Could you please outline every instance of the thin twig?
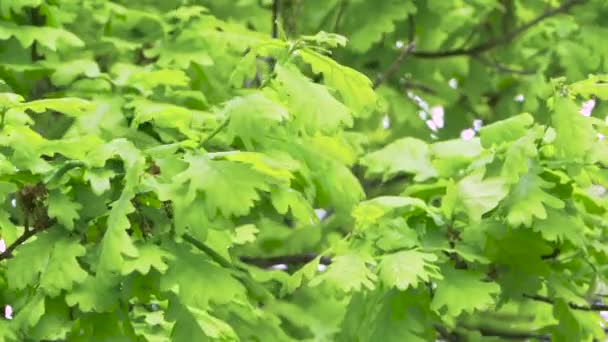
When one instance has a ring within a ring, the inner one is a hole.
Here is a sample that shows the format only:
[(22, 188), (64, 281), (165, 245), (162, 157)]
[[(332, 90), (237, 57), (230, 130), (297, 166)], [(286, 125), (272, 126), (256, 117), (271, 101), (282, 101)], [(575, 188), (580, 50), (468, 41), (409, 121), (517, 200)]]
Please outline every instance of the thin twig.
[[(584, 306), (571, 303), (568, 303), (569, 307), (572, 309), (584, 311), (608, 311), (608, 305), (600, 304), (591, 304), (587, 306)], [(549, 304), (553, 305), (554, 301), (549, 298), (543, 296), (537, 295), (530, 295), (524, 294), (524, 297), (532, 300)]]
[(229, 121), (229, 117), (228, 117), (222, 121), (207, 137), (200, 142), (199, 147), (205, 147), (206, 144), (218, 134), (222, 130), (228, 125)]
[(430, 87), (424, 84), (407, 80), (408, 81), (403, 81), (402, 86), (402, 88), (406, 90), (409, 89), (416, 89), (431, 95), (436, 95), (438, 91), (436, 91)]
[(13, 251), (20, 245), (24, 243), (36, 234), (40, 230), (33, 229), (29, 229), (26, 227), (24, 227), (24, 231), (12, 244), (7, 247), (6, 251), (1, 254), (0, 255), (0, 260), (8, 259), (13, 257)]
[(513, 69), (498, 63), (485, 58), (479, 55), (472, 56), (481, 63), (492, 68), (500, 73), (507, 74), (515, 74), (519, 75), (528, 76), (536, 74), (536, 72), (532, 70), (527, 70)]
[(490, 40), (470, 48), (461, 48), (443, 51), (413, 51), (412, 56), (420, 58), (439, 58), (459, 56), (470, 55), (477, 55), (510, 42), (523, 33), (544, 20), (561, 13), (569, 11), (573, 6), (585, 3), (588, 0), (572, 0), (564, 2), (561, 6), (546, 11), (537, 17), (514, 30), (509, 32), (502, 36)]
[(278, 20), (280, 8), (279, 7), (279, 1), (281, 0), (273, 0), (272, 5), (272, 30), (271, 34), (272, 38), (277, 38), (278, 36)]
[(482, 336), (489, 337), (499, 337), (505, 339), (515, 340), (530, 339), (542, 339), (546, 338), (546, 336), (533, 332), (519, 331), (513, 330), (513, 331), (501, 329), (492, 328), (488, 327), (484, 327), (470, 326), (466, 325), (462, 327), (468, 330), (475, 330), (479, 332)]
[(373, 88), (375, 89), (379, 87), (383, 82), (391, 78), (399, 69), (401, 65), (408, 55), (410, 55), (415, 49), (415, 42), (412, 41), (403, 47), (399, 55), (387, 69), (386, 71), (377, 77), (374, 83)]
[(226, 259), (205, 244), (199, 241), (189, 234), (185, 234), (181, 236), (185, 241), (189, 243), (209, 256), (210, 258), (221, 266), (227, 268), (233, 268), (233, 265)]

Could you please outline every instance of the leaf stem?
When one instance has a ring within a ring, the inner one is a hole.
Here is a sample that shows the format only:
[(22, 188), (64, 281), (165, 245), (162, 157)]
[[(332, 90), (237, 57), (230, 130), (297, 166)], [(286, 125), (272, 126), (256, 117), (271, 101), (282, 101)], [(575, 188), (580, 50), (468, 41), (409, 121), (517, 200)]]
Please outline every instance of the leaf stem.
[[(572, 303), (568, 303), (568, 305), (571, 309), (585, 311), (608, 311), (608, 305), (600, 304), (591, 304), (587, 306), (580, 305)], [(538, 295), (530, 295), (524, 294), (524, 297), (532, 300), (549, 304), (553, 305), (554, 301), (550, 298)]]
[(198, 240), (192, 236), (186, 233), (182, 235), (182, 238), (189, 243), (206, 254), (214, 261), (223, 267), (228, 268), (233, 268), (232, 263), (213, 250), (213, 249)]
[(199, 148), (203, 148), (206, 144), (225, 128), (228, 124), (230, 119), (228, 117), (222, 121), (205, 139), (203, 139), (199, 145)]

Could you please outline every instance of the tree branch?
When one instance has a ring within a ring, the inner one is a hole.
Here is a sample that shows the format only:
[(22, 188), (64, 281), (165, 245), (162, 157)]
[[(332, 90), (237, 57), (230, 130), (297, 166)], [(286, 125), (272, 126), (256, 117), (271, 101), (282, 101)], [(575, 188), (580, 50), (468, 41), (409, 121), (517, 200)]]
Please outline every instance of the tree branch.
[(549, 9), (537, 17), (512, 31), (508, 32), (504, 35), (490, 40), (470, 48), (461, 48), (443, 51), (416, 51), (411, 54), (415, 57), (422, 58), (439, 58), (459, 56), (470, 55), (477, 55), (492, 49), (501, 45), (507, 44), (523, 33), (544, 20), (558, 14), (566, 12), (576, 5), (585, 3), (588, 0), (570, 0), (565, 2), (557, 8)]
[(13, 251), (20, 245), (24, 243), (32, 237), (39, 231), (34, 229), (29, 229), (26, 227), (24, 227), (24, 232), (10, 245), (8, 247), (4, 253), (0, 254), (0, 261), (6, 259), (12, 258), (13, 256)]
[[(600, 304), (591, 304), (587, 306), (583, 306), (571, 303), (567, 303), (571, 309), (585, 311), (608, 311), (608, 305)], [(554, 301), (549, 298), (543, 296), (537, 295), (530, 295), (524, 294), (524, 297), (532, 300), (549, 304), (553, 305)]]
[[(244, 256), (240, 258), (242, 262), (264, 268), (270, 267), (274, 265), (281, 264), (289, 265), (292, 264), (300, 264), (307, 263), (313, 260), (319, 256), (314, 253), (307, 253), (309, 254), (291, 255), (280, 256), (270, 257), (250, 257)], [(322, 256), (320, 259), (319, 263), (325, 265), (329, 265), (332, 261), (330, 257)]]
[(462, 326), (468, 330), (475, 330), (479, 332), (482, 336), (489, 337), (499, 337), (505, 339), (517, 340), (528, 339), (537, 339), (541, 340), (546, 337), (537, 333), (531, 332), (513, 330), (513, 331), (508, 330), (485, 327)]
[(472, 56), (482, 64), (492, 68), (500, 73), (507, 74), (515, 74), (524, 76), (528, 76), (536, 74), (536, 72), (532, 70), (527, 70), (513, 69), (498, 63), (482, 57), (482, 56), (476, 55)]
[(199, 241), (189, 234), (185, 234), (181, 236), (185, 241), (189, 243), (206, 254), (214, 261), (223, 267), (228, 268), (233, 268), (233, 265), (226, 259), (205, 244)]
[(230, 119), (231, 118), (227, 117), (206, 137), (199, 143), (199, 148), (204, 148), (206, 144), (218, 134), (226, 127), (227, 127)]
[(412, 30), (414, 26), (413, 21), (413, 17), (410, 15), (408, 19), (410, 23), (410, 31), (408, 39), (409, 39), (408, 44), (402, 47), (399, 55), (387, 69), (386, 71), (377, 77), (374, 83), (373, 88), (375, 89), (381, 85), (384, 82), (392, 77), (399, 69), (399, 68), (408, 55), (414, 52), (415, 48), (415, 40), (414, 42), (415, 35)]

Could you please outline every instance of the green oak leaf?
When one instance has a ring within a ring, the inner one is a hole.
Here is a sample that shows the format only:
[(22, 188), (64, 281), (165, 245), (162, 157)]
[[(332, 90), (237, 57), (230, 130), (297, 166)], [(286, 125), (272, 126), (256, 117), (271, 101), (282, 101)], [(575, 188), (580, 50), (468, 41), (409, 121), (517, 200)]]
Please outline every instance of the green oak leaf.
[(382, 257), (379, 267), (378, 275), (380, 280), (387, 286), (396, 288), (400, 290), (405, 290), (410, 287), (415, 288), (421, 283), (429, 282), (433, 279), (441, 279), (442, 275), (439, 271), (439, 267), (433, 264), (438, 260), (436, 255), (413, 250), (408, 250), (386, 255)]
[(431, 309), (437, 311), (445, 312), (449, 316), (456, 317), (465, 312), (472, 312), (491, 308), (495, 303), (495, 297), (500, 291), (500, 287), (496, 283), (482, 281), (483, 275), (474, 271), (462, 270), (457, 270), (449, 268), (445, 268), (442, 273), (444, 278), (437, 282), (437, 287), (431, 303)]

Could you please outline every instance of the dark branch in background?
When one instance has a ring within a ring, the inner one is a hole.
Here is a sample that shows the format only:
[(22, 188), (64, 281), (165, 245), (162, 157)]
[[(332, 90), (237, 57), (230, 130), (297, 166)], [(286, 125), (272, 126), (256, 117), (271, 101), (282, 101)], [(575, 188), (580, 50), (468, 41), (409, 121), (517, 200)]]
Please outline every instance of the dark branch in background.
[[(269, 257), (248, 257), (244, 256), (240, 258), (242, 262), (264, 268), (279, 264), (291, 265), (308, 263), (318, 257), (318, 254), (312, 253), (305, 254), (291, 255)], [(568, 303), (569, 307), (576, 310), (587, 311), (608, 311), (608, 305), (600, 304), (591, 304), (588, 306), (583, 306), (571, 303)], [(554, 301), (549, 298), (537, 295), (524, 295), (524, 297), (533, 300), (553, 305)], [(328, 265), (332, 263), (332, 257), (322, 256), (319, 263), (324, 265)]]
[(339, 5), (338, 10), (334, 24), (333, 28), (333, 32), (335, 33), (339, 33), (339, 27), (341, 23), (344, 14), (349, 4), (349, 0), (342, 0)]
[(384, 82), (392, 77), (399, 69), (405, 59), (409, 55), (414, 52), (415, 48), (415, 34), (413, 30), (415, 26), (413, 21), (413, 17), (411, 15), (407, 18), (410, 24), (410, 31), (408, 35), (408, 43), (404, 46), (403, 46), (399, 55), (387, 69), (385, 72), (379, 75), (374, 82), (373, 87), (375, 89), (381, 85)]
[(413, 89), (419, 90), (428, 94), (435, 95), (438, 93), (435, 90), (428, 86), (421, 83), (414, 82), (410, 80), (407, 80), (402, 82), (402, 87), (404, 90)]
[(566, 12), (576, 5), (585, 3), (588, 0), (571, 0), (565, 2), (557, 8), (549, 9), (542, 14), (512, 31), (508, 32), (502, 36), (490, 40), (470, 48), (461, 48), (443, 51), (416, 51), (412, 52), (413, 57), (426, 58), (438, 58), (469, 55), (477, 55), (502, 45), (507, 44), (526, 31), (544, 20), (558, 14)]
[(554, 248), (554, 250), (549, 254), (541, 256), (542, 261), (543, 260), (547, 260), (554, 259), (558, 256), (560, 255), (561, 251), (559, 248)]
[(473, 57), (480, 62), (480, 63), (489, 67), (500, 73), (507, 74), (514, 74), (527, 76), (536, 74), (535, 70), (529, 70), (513, 69), (498, 63), (490, 60), (478, 55), (474, 55)]
[(519, 340), (526, 339), (530, 339), (549, 340), (548, 336), (544, 336), (533, 332), (507, 330), (494, 328), (464, 325), (463, 328), (470, 330), (475, 330), (479, 332), (482, 336), (489, 337), (498, 337), (504, 339)]
[[(39, 8), (31, 8), (29, 12), (31, 24), (34, 26), (43, 26), (44, 24), (44, 20), (40, 13)], [(38, 45), (35, 39), (32, 43), (31, 48), (31, 58), (32, 62), (36, 62), (40, 60), (44, 59), (44, 57), (38, 53)]]
[(399, 69), (399, 68), (407, 56), (412, 53), (415, 49), (415, 42), (410, 42), (402, 48), (399, 55), (387, 69), (386, 71), (377, 77), (374, 83), (373, 88), (375, 89), (379, 87), (382, 83), (393, 76)]
[[(284, 256), (266, 257), (241, 257), (240, 259), (242, 262), (264, 268), (270, 267), (274, 265), (281, 264), (289, 265), (296, 264), (302, 264), (307, 263), (313, 260), (319, 256), (313, 253), (307, 253), (309, 254), (291, 255)], [(319, 263), (325, 265), (329, 265), (332, 261), (330, 257), (321, 256)]]
[(272, 30), (271, 34), (272, 38), (277, 38), (278, 36), (278, 20), (280, 8), (279, 5), (279, 1), (281, 0), (273, 0), (272, 5)]
[[(568, 303), (569, 307), (572, 309), (584, 311), (608, 311), (608, 305), (600, 304), (591, 304), (587, 306), (584, 306), (571, 303)], [(538, 295), (524, 295), (524, 297), (532, 300), (549, 304), (553, 305), (554, 301), (549, 298)]]

